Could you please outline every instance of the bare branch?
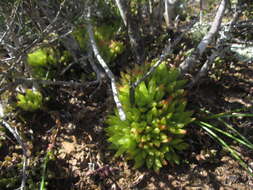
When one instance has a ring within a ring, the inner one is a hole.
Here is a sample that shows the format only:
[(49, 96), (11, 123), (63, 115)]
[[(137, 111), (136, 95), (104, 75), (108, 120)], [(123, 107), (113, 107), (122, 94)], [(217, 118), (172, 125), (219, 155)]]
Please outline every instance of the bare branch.
[[(26, 189), (25, 188), (26, 181), (27, 177), (26, 171), (28, 162), (28, 154), (26, 146), (23, 141), (16, 128), (14, 130), (8, 123), (2, 119), (3, 115), (3, 113), (1, 113), (0, 116), (0, 124), (4, 126), (15, 138), (19, 144), (22, 148), (23, 154), (23, 161), (22, 176), (22, 180), (21, 185), (19, 189), (22, 190)], [(2, 107), (1, 101), (0, 103), (0, 107)]]
[[(17, 141), (21, 146), (26, 156), (27, 154), (26, 147), (21, 138), (17, 130), (14, 130), (7, 122), (2, 119), (3, 115), (2, 113), (0, 119), (1, 119), (0, 122), (3, 126), (7, 128), (13, 135)], [(2, 104), (0, 102), (0, 104), (2, 108)]]
[(178, 2), (178, 0), (164, 0), (164, 14), (163, 14), (165, 21), (167, 29), (168, 28), (173, 27), (174, 23), (173, 25), (173, 18), (175, 17), (175, 13), (176, 5)]
[(13, 10), (12, 8), (12, 12), (10, 18), (11, 20), (6, 23), (7, 29), (4, 33), (0, 39), (0, 45), (4, 39), (10, 32), (14, 23), (17, 13), (18, 9), (20, 5), (20, 1), (17, 1), (15, 4)]
[(138, 27), (135, 26), (137, 25), (133, 23), (133, 19), (130, 18), (132, 17), (127, 4), (128, 1), (126, 0), (115, 0), (121, 15), (123, 21), (125, 26), (127, 27), (129, 39), (130, 39), (130, 44), (133, 49), (135, 55), (138, 63), (140, 64), (143, 62), (144, 58), (144, 53), (142, 45), (142, 41), (140, 36), (140, 32)]
[[(197, 74), (188, 86), (188, 88), (192, 88), (201, 78), (205, 76), (212, 65), (216, 57), (221, 55), (224, 51), (224, 40), (225, 40), (229, 39), (229, 35), (232, 29), (233, 25), (235, 25), (235, 24), (239, 17), (240, 13), (240, 11), (237, 11), (237, 8), (230, 23), (228, 25), (226, 30), (226, 26), (223, 26), (223, 30), (221, 30), (220, 35), (220, 36), (217, 40), (216, 46), (211, 55), (205, 63), (198, 72)], [(238, 5), (237, 3), (236, 8)]]
[(116, 104), (119, 114), (121, 120), (125, 120), (126, 118), (126, 116), (124, 112), (123, 107), (120, 101), (116, 85), (116, 81), (114, 76), (110, 69), (107, 65), (104, 60), (100, 54), (95, 41), (94, 35), (93, 28), (90, 22), (90, 11), (89, 9), (88, 18), (88, 31), (91, 44), (94, 54), (98, 61), (105, 71), (105, 72), (110, 79), (111, 81), (111, 86), (113, 94), (114, 100)]
[(187, 72), (195, 66), (197, 58), (202, 56), (203, 53), (206, 49), (215, 35), (219, 30), (221, 23), (222, 19), (224, 15), (227, 3), (227, 0), (222, 0), (219, 7), (213, 22), (209, 31), (203, 38), (197, 47), (194, 53), (185, 60), (179, 67), (182, 73), (186, 73)]
[(187, 87), (190, 88), (192, 88), (200, 79), (201, 78), (206, 75), (210, 67), (217, 56), (218, 56), (216, 51), (212, 53), (212, 54), (201, 68), (197, 75), (196, 76), (190, 83)]
[[(159, 59), (149, 70), (143, 77), (136, 81), (131, 85), (130, 92), (130, 101), (133, 106), (135, 103), (135, 95), (134, 97), (136, 87), (142, 82), (146, 80), (156, 69), (170, 54), (172, 54), (173, 49), (174, 49), (179, 42), (180, 42), (183, 37), (185, 33), (181, 33), (181, 35), (174, 40), (172, 44), (171, 44), (170, 40), (168, 44), (164, 49), (163, 52), (161, 55)], [(188, 27), (190, 28), (193, 24), (192, 24)]]
[(197, 48), (199, 52), (200, 55), (202, 55), (208, 45), (211, 41), (214, 36), (219, 30), (221, 23), (223, 17), (225, 12), (227, 1), (228, 0), (222, 0), (218, 10), (215, 17), (214, 22), (213, 22), (209, 31), (207, 34), (202, 40), (199, 44)]
[(117, 5), (120, 12), (120, 14), (124, 23), (124, 24), (127, 28), (127, 12), (126, 8), (121, 0), (115, 0)]
[(5, 86), (1, 88), (0, 89), (0, 94), (4, 93), (7, 90), (14, 89), (17, 85), (21, 84), (25, 84), (29, 86), (33, 85), (34, 84), (46, 85), (59, 86), (63, 86), (73, 88), (77, 88), (79, 87), (86, 88), (93, 85), (98, 83), (98, 80), (84, 83), (82, 83), (71, 81), (54, 81), (38, 79), (30, 78), (24, 78), (18, 77), (20, 78), (13, 78), (14, 82), (10, 83), (9, 83)]
[(23, 154), (23, 160), (22, 175), (22, 179), (21, 183), (20, 190), (25, 190), (25, 186), (27, 178), (27, 174), (26, 173), (27, 167), (29, 164), (28, 165), (29, 161), (29, 160), (26, 155)]

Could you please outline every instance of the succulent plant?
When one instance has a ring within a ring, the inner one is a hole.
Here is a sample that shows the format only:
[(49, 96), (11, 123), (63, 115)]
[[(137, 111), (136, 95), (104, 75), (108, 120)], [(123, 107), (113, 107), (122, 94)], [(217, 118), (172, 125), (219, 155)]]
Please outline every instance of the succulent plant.
[[(114, 25), (105, 25), (105, 24), (98, 26), (94, 27), (94, 33), (95, 39), (99, 48), (100, 52), (102, 56), (106, 62), (110, 62), (112, 61), (125, 50), (125, 45), (120, 41), (114, 39), (119, 27), (118, 23), (114, 23)], [(83, 27), (79, 27), (81, 28), (77, 28), (73, 33), (73, 36), (76, 38), (80, 45), (83, 50), (88, 49), (89, 39), (86, 28)]]
[(52, 72), (49, 72), (49, 67), (56, 64), (57, 62), (56, 56), (56, 52), (51, 48), (42, 48), (28, 54), (27, 59), (28, 64), (30, 65), (32, 69), (32, 73), (33, 77), (40, 78), (47, 78), (53, 74)]
[(17, 96), (17, 106), (21, 108), (26, 111), (34, 111), (41, 108), (42, 106), (43, 97), (41, 93), (40, 92), (35, 90), (36, 91), (30, 90), (32, 89), (27, 89), (25, 94), (24, 95), (19, 93)]
[(127, 119), (123, 122), (120, 118), (116, 110), (112, 115), (108, 116), (107, 121), (108, 126), (106, 129), (107, 135), (109, 136), (108, 140), (111, 144), (110, 148), (118, 150), (114, 156), (126, 155), (128, 160), (134, 160), (134, 167), (137, 168), (145, 165), (149, 168), (159, 171), (162, 166), (169, 164), (179, 164), (180, 160), (178, 152), (186, 149), (188, 145), (183, 138), (187, 131), (186, 132), (185, 126), (194, 120), (191, 111), (185, 111), (187, 103), (185, 96), (186, 94), (183, 88), (187, 81), (179, 78), (179, 71), (175, 68), (168, 68), (166, 63), (162, 63), (151, 76), (146, 81), (141, 83), (135, 90), (135, 105), (130, 105), (129, 94), (131, 75), (134, 80), (139, 79), (152, 64), (142, 66), (137, 66), (132, 70), (121, 74), (121, 80), (119, 86), (119, 95), (126, 113)]

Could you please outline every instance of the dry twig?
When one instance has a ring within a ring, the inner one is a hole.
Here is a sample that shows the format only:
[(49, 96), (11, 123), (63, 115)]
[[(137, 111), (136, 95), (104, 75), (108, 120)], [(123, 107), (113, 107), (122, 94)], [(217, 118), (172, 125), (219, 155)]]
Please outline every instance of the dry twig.
[[(181, 35), (174, 40), (172, 44), (171, 45), (171, 41), (169, 39), (168, 45), (166, 45), (159, 59), (149, 70), (143, 77), (133, 83), (130, 88), (130, 101), (133, 106), (135, 103), (135, 95), (134, 97), (136, 87), (142, 82), (146, 80), (156, 69), (170, 54), (172, 54), (173, 49), (174, 49), (181, 40), (183, 37), (185, 33), (181, 33)], [(191, 28), (195, 22), (192, 22), (190, 26), (189, 24), (189, 28)]]
[(103, 68), (108, 77), (110, 78), (111, 82), (111, 86), (113, 94), (113, 97), (117, 107), (119, 114), (121, 120), (125, 120), (126, 118), (126, 116), (124, 112), (123, 107), (120, 101), (117, 88), (116, 85), (116, 81), (114, 75), (111, 71), (109, 67), (108, 67), (106, 63), (100, 54), (95, 41), (94, 35), (93, 28), (90, 21), (90, 8), (89, 11), (87, 18), (88, 20), (88, 31), (91, 45), (95, 56), (100, 64)]
[[(224, 28), (222, 32), (221, 30), (221, 34), (217, 41), (215, 49), (212, 53), (198, 72), (196, 76), (194, 78), (190, 83), (188, 86), (188, 88), (192, 88), (204, 75), (205, 77), (208, 71), (212, 65), (216, 57), (221, 55), (222, 53), (222, 49), (224, 49), (224, 40), (225, 40), (229, 39), (229, 35), (231, 31), (232, 28), (238, 19), (240, 14), (240, 12), (236, 10), (231, 21), (228, 26), (228, 28), (226, 31)], [(224, 27), (226, 27), (225, 25)]]
[(213, 22), (209, 31), (203, 38), (192, 55), (187, 58), (179, 67), (181, 71), (183, 74), (187, 72), (192, 69), (195, 65), (197, 61), (196, 60), (200, 57), (201, 57), (203, 53), (211, 42), (213, 38), (217, 33), (219, 30), (221, 23), (222, 19), (224, 15), (227, 3), (227, 0), (222, 0), (219, 7)]
[(17, 189), (23, 190), (25, 189), (26, 179), (27, 179), (27, 175), (26, 171), (29, 160), (28, 158), (28, 154), (26, 146), (18, 132), (16, 128), (11, 127), (10, 124), (3, 119), (4, 118), (3, 107), (1, 101), (0, 104), (0, 124), (4, 126), (14, 137), (22, 148), (23, 154), (23, 162), (22, 175), (22, 179), (20, 188)]
[(135, 55), (137, 60), (137, 63), (140, 64), (143, 62), (144, 58), (144, 53), (142, 45), (142, 40), (141, 40), (139, 28), (133, 23), (133, 21), (131, 13), (129, 10), (128, 3), (130, 1), (122, 0), (115, 0), (117, 6), (120, 12), (120, 14), (124, 23), (125, 27), (127, 27), (129, 39), (130, 39), (130, 44)]

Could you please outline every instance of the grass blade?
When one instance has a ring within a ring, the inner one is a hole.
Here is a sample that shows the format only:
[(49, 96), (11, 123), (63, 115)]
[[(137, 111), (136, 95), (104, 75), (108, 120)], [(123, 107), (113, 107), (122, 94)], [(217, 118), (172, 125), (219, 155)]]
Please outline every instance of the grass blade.
[(213, 119), (228, 117), (226, 118), (233, 117), (253, 117), (253, 114), (249, 113), (239, 113), (232, 112), (228, 113), (223, 113), (215, 114), (211, 116), (207, 117), (207, 119)]
[(253, 117), (253, 114), (249, 113), (238, 113), (240, 112), (244, 112), (249, 110), (253, 108), (253, 106), (245, 108), (242, 108), (236, 109), (228, 112), (224, 112), (216, 114), (212, 114), (210, 111), (203, 109), (199, 110), (202, 112), (209, 114), (211, 114), (211, 116), (208, 116), (204, 118), (207, 119), (214, 119), (228, 117)]
[(236, 151), (232, 148), (222, 139), (209, 128), (207, 127), (203, 124), (205, 122), (196, 122), (200, 127), (204, 129), (207, 133), (219, 142), (224, 148), (230, 152), (230, 153), (239, 163), (249, 174), (249, 175), (253, 176), (252, 170), (248, 167), (248, 165), (244, 162)]
[(243, 140), (248, 144), (249, 147), (250, 145), (250, 148), (253, 148), (253, 144), (245, 137), (239, 132), (231, 125), (226, 122), (222, 119), (220, 118), (217, 119), (223, 124), (223, 125), (231, 130)]
[(45, 157), (44, 162), (42, 168), (42, 174), (40, 186), (40, 190), (45, 190), (45, 185), (46, 173), (47, 163), (48, 163), (51, 152), (49, 151), (48, 151)]
[(243, 139), (240, 139), (236, 137), (230, 133), (227, 132), (216, 127), (205, 122), (199, 122), (206, 127), (213, 129), (230, 138), (236, 141), (237, 142), (242, 144), (247, 147), (251, 149), (253, 149), (253, 145), (250, 143), (245, 142)]

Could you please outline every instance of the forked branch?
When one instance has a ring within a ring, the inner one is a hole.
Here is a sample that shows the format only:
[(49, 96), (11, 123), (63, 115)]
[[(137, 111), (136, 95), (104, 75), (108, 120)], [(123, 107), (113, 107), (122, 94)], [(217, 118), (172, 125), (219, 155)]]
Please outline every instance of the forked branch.
[(197, 62), (197, 58), (202, 56), (203, 52), (205, 51), (207, 47), (211, 42), (213, 38), (217, 33), (219, 31), (222, 19), (224, 15), (227, 4), (227, 0), (222, 0), (219, 7), (213, 22), (209, 31), (203, 38), (192, 55), (187, 58), (179, 67), (182, 73), (186, 73), (187, 72), (193, 68)]

